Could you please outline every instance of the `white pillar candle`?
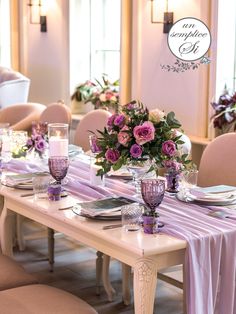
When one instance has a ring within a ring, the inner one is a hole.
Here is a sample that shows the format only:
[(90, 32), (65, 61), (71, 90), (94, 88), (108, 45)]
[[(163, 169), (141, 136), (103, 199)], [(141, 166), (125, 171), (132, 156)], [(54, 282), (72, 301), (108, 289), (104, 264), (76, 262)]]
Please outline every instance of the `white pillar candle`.
[(90, 168), (90, 184), (94, 185), (98, 185), (99, 186), (104, 185), (104, 176), (102, 179), (101, 176), (97, 176), (97, 171), (102, 168), (94, 164), (95, 163), (91, 161)]
[(68, 139), (61, 138), (59, 137), (53, 136), (49, 138), (49, 157), (56, 156), (68, 156)]

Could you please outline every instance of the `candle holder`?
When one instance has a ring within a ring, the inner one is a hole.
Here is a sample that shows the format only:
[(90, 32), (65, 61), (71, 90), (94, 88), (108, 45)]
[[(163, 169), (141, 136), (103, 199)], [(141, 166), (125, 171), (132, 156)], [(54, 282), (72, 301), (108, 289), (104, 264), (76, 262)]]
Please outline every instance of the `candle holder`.
[(50, 123), (49, 125), (48, 123), (48, 128), (49, 148), (49, 157), (60, 156), (68, 157), (68, 149), (69, 139), (68, 141), (69, 126), (68, 124), (58, 123)]

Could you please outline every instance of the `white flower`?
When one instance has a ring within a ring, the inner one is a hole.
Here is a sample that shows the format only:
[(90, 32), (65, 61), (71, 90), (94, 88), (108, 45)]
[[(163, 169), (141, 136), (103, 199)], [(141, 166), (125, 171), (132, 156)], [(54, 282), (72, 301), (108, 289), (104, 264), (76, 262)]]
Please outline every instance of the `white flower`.
[(154, 123), (159, 123), (163, 118), (165, 115), (166, 114), (162, 111), (158, 109), (153, 109), (155, 110), (151, 110), (149, 113), (149, 121), (153, 122)]
[(102, 102), (106, 102), (106, 96), (103, 92), (99, 97), (100, 101)]
[(116, 96), (112, 96), (110, 99), (111, 101), (116, 102), (117, 102), (117, 100)]

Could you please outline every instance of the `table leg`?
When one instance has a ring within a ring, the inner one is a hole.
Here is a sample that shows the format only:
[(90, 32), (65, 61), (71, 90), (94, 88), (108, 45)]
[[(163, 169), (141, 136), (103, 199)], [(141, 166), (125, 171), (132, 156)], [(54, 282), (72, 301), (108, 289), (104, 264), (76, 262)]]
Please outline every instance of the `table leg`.
[(55, 244), (54, 233), (54, 229), (48, 227), (47, 229), (48, 235), (48, 256), (50, 268), (50, 272), (53, 272), (54, 268), (54, 252)]
[(126, 264), (122, 263), (122, 287), (123, 301), (125, 305), (129, 305), (131, 302), (130, 284), (131, 270), (131, 266), (130, 266)]
[(100, 295), (101, 279), (102, 275), (103, 261), (103, 253), (99, 251), (97, 251), (96, 266), (96, 295)]
[(157, 263), (149, 258), (142, 258), (138, 259), (134, 266), (134, 305), (136, 314), (153, 314), (155, 296), (157, 280)]
[(8, 209), (5, 203), (3, 209), (0, 219), (0, 237), (2, 253), (5, 255), (12, 257), (13, 255), (13, 234), (15, 219), (15, 213)]
[(116, 292), (112, 286), (110, 282), (109, 273), (110, 260), (110, 256), (109, 256), (105, 254), (103, 256), (103, 268), (102, 275), (104, 288), (107, 294), (109, 302), (113, 300), (113, 296)]

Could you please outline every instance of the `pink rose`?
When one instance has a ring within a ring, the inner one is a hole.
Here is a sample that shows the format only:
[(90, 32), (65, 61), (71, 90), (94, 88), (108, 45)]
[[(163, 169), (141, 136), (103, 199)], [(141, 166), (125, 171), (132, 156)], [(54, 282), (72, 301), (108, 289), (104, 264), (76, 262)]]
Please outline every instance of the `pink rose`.
[(137, 144), (142, 145), (153, 140), (155, 135), (155, 129), (152, 122), (148, 121), (146, 121), (141, 125), (135, 126), (133, 132), (134, 136), (136, 140)]
[(172, 141), (172, 140), (169, 140), (165, 141), (162, 145), (162, 150), (163, 154), (165, 154), (167, 156), (171, 157), (175, 155), (176, 151), (176, 146), (175, 142)]
[(117, 162), (120, 156), (120, 155), (119, 151), (115, 149), (110, 149), (110, 148), (106, 151), (105, 155), (105, 159), (106, 157), (107, 161), (113, 164)]
[(130, 129), (126, 126), (124, 126), (120, 131), (118, 134), (118, 142), (124, 146), (128, 146), (128, 143), (130, 140), (131, 139), (130, 134), (126, 133), (128, 132), (123, 132), (128, 130)]

